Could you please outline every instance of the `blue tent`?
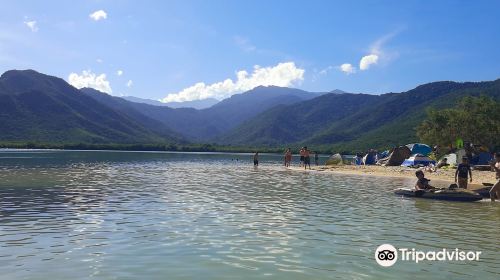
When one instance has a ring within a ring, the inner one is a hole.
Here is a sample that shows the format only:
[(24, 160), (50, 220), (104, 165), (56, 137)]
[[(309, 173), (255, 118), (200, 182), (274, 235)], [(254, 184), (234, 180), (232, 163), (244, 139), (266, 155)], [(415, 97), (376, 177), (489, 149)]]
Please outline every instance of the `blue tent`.
[(471, 164), (476, 165), (488, 165), (489, 163), (493, 158), (491, 154), (486, 152), (482, 152), (472, 158), (471, 160)]
[(401, 166), (405, 166), (409, 167), (410, 166), (416, 166), (418, 165), (427, 166), (430, 164), (436, 164), (436, 162), (421, 154), (414, 154), (409, 158), (404, 161), (401, 165)]
[(411, 144), (405, 145), (411, 150), (411, 154), (420, 154), (426, 156), (427, 156), (431, 153), (432, 149), (431, 147), (425, 144), (419, 143), (413, 143), (415, 144)]
[(371, 152), (367, 154), (363, 157), (363, 164), (366, 165), (374, 165), (376, 162), (375, 158), (376, 154), (376, 153)]

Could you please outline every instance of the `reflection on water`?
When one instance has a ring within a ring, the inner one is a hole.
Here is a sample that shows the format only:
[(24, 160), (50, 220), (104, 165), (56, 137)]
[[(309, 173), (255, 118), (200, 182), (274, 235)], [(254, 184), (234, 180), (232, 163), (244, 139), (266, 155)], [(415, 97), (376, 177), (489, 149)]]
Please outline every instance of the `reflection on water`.
[[(498, 205), (485, 202), (473, 203), (460, 203), (405, 199), (392, 195), (391, 190), (411, 182), (400, 179), (361, 177), (286, 170), (280, 166), (280, 157), (264, 156), (258, 169), (250, 165), (250, 155), (89, 152), (56, 152), (26, 153), (0, 153), (0, 279), (85, 279), (92, 277), (100, 279), (242, 279), (257, 278), (280, 279), (400, 279), (409, 275), (414, 279), (496, 279), (500, 272), (500, 209)], [(458, 262), (397, 263), (394, 267), (382, 269), (373, 260), (374, 248), (383, 243), (423, 250), (447, 248), (483, 251), (480, 262), (466, 264)]]

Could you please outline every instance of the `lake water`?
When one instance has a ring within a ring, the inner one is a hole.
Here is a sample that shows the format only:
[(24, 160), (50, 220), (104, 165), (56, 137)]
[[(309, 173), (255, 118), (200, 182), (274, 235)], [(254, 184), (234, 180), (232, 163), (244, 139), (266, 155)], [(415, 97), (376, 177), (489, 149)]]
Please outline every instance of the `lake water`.
[[(196, 154), (140, 152), (26, 151), (0, 151), (0, 279), (296, 279), (498, 279), (500, 275), (500, 203), (481, 202), (473, 203), (445, 202), (402, 198), (392, 194), (391, 189), (412, 184), (412, 180), (298, 171), (283, 169), (280, 156), (261, 156), (261, 164), (257, 169), (252, 166), (250, 154)], [(398, 261), (394, 266), (386, 268), (379, 266), (374, 259), (375, 248), (387, 242), (398, 248), (413, 248), (420, 250), (456, 249), (482, 251), (479, 261), (424, 261), (420, 263)]]

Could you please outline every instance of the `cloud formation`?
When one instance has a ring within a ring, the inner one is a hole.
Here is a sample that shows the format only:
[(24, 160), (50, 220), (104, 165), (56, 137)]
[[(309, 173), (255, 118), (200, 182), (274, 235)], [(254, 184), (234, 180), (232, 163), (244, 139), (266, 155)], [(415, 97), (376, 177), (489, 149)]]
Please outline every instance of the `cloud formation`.
[(339, 70), (347, 74), (347, 75), (352, 74), (356, 72), (356, 68), (351, 64), (349, 63), (345, 63), (339, 66)]
[(126, 85), (128, 88), (132, 87), (133, 83), (132, 79), (131, 81), (130, 79), (126, 84)]
[[(365, 71), (371, 68), (372, 65), (375, 65), (382, 61), (387, 63), (390, 59), (395, 57), (396, 55), (385, 52), (382, 49), (383, 45), (385, 44), (394, 37), (401, 32), (405, 28), (400, 28), (379, 38), (371, 44), (370, 48), (369, 53), (361, 58), (359, 62), (359, 71)], [(347, 74), (352, 74), (356, 73), (356, 67), (349, 63), (344, 63), (338, 67), (338, 70), (343, 72)]]
[(262, 67), (255, 65), (252, 73), (242, 70), (236, 72), (236, 80), (229, 79), (208, 85), (202, 82), (197, 83), (176, 93), (169, 94), (160, 101), (165, 102), (180, 102), (196, 100), (201, 100), (209, 98), (214, 98), (221, 100), (235, 94), (250, 90), (258, 86), (269, 86), (271, 85), (285, 87), (301, 82), (304, 78), (304, 74), (305, 70), (297, 67), (294, 62), (285, 62), (274, 66), (266, 67)]
[(116, 74), (119, 76), (122, 76), (123, 75), (123, 71), (121, 70), (117, 70)]
[(37, 32), (38, 30), (37, 21), (33, 21), (35, 20), (31, 21), (24, 21), (24, 24), (33, 32)]
[(89, 15), (89, 17), (95, 21), (100, 21), (98, 20), (106, 19), (107, 17), (107, 13), (103, 10), (97, 10)]
[(379, 56), (375, 54), (369, 54), (371, 55), (367, 55), (361, 58), (359, 65), (359, 69), (362, 71), (368, 70), (372, 64), (377, 64), (378, 60), (379, 60)]
[(79, 89), (86, 87), (94, 88), (94, 89), (110, 94), (112, 93), (112, 90), (109, 81), (106, 80), (106, 74), (103, 73), (99, 75), (94, 74), (91, 70), (84, 70), (81, 75), (74, 73), (69, 74), (68, 79), (68, 83), (75, 87)]

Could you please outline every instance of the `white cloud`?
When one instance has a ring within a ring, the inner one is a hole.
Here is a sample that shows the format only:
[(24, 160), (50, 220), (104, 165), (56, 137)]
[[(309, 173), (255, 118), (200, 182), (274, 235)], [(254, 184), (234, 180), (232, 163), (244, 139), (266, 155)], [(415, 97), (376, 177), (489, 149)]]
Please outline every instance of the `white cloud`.
[(35, 20), (31, 21), (24, 21), (24, 24), (33, 32), (37, 32), (38, 30), (37, 21), (33, 21)]
[(101, 63), (103, 62), (103, 60), (99, 58), (98, 59), (97, 57), (96, 62)]
[(271, 85), (285, 87), (290, 86), (296, 83), (299, 83), (303, 80), (305, 69), (297, 68), (294, 62), (288, 62), (284, 63), (280, 63), (276, 66), (266, 67), (255, 66), (251, 74), (244, 70), (236, 72), (236, 80), (229, 79), (208, 85), (202, 82), (200, 82), (179, 92), (168, 94), (165, 98), (160, 101), (165, 102), (179, 102), (205, 99), (210, 98), (215, 98), (220, 100), (228, 97), (234, 94), (243, 92), (254, 88), (258, 86), (269, 86)]
[(107, 17), (107, 13), (103, 10), (98, 10), (89, 15), (89, 17), (95, 21), (98, 21), (102, 19), (106, 19)]
[(123, 75), (123, 71), (121, 70), (117, 70), (116, 74), (119, 76), (122, 76)]
[(373, 43), (371, 44), (370, 51), (373, 54), (380, 56), (383, 54), (382, 47), (382, 46), (394, 37), (404, 30), (404, 27), (400, 27), (394, 31), (383, 36), (379, 38)]
[(320, 71), (319, 72), (320, 75), (325, 75), (329, 72), (334, 68), (333, 66), (329, 66), (325, 68)]
[(81, 75), (74, 73), (69, 74), (68, 79), (69, 84), (79, 89), (81, 88), (88, 87), (110, 94), (112, 93), (112, 90), (109, 81), (106, 80), (106, 74), (102, 74), (98, 75), (94, 74), (91, 70), (84, 70)]
[(133, 83), (132, 79), (131, 81), (130, 79), (126, 84), (126, 85), (128, 88), (132, 87)]
[(339, 70), (347, 74), (347, 75), (352, 74), (356, 72), (356, 68), (351, 64), (349, 63), (344, 63), (338, 67)]
[(371, 55), (367, 55), (361, 58), (359, 65), (359, 69), (363, 71), (366, 70), (368, 70), (372, 64), (377, 64), (378, 60), (379, 60), (379, 56), (375, 54), (369, 54)]
[[(382, 48), (386, 43), (401, 32), (404, 28), (402, 27), (377, 39), (376, 41), (371, 44), (369, 54), (364, 56), (360, 59), (359, 66), (359, 70), (364, 71), (368, 70), (371, 66), (379, 63), (379, 62), (383, 64), (397, 57), (397, 53), (388, 53), (383, 51)], [(339, 70), (347, 74), (352, 74), (356, 73), (356, 67), (349, 63), (344, 63), (338, 67)], [(319, 73), (322, 74), (326, 74), (328, 70), (324, 71), (324, 70)]]

